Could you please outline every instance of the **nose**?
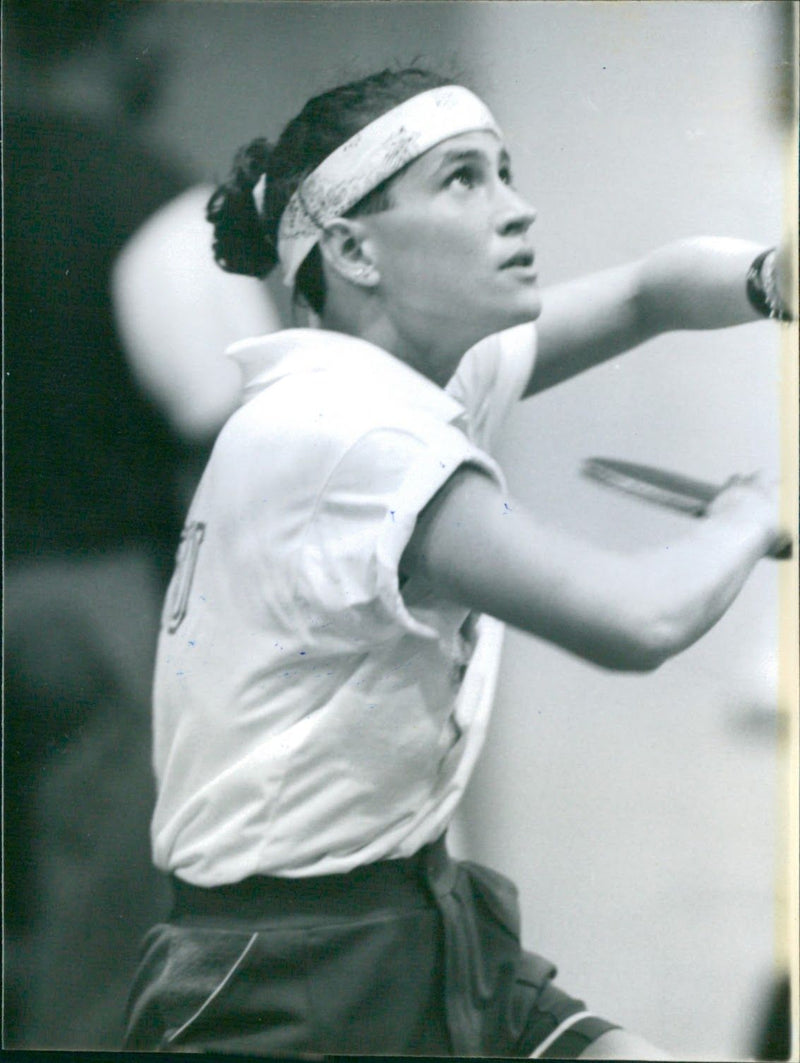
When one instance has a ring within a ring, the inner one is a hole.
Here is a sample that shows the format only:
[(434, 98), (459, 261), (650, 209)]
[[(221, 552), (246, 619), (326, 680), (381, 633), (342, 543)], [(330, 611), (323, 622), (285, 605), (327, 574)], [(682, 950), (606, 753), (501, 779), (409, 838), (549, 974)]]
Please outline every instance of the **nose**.
[(502, 206), (498, 213), (497, 230), (500, 235), (520, 235), (526, 233), (536, 219), (537, 212), (512, 186), (503, 185), (504, 193)]

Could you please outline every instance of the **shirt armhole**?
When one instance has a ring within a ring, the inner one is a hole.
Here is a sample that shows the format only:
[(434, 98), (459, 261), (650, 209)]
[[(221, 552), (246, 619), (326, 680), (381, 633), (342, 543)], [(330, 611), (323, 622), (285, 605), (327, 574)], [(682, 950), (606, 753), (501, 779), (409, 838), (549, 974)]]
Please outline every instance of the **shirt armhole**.
[(351, 649), (407, 633), (428, 639), (437, 633), (409, 610), (400, 591), (399, 563), (414, 531), (419, 514), (459, 467), (467, 464), (483, 470), (505, 489), (503, 473), (489, 456), (477, 448), (457, 428), (413, 411), (400, 425), (375, 428), (350, 446), (327, 481), (306, 532), (299, 559), (297, 583), (301, 625), (313, 616), (318, 633), (337, 644), (343, 639)]

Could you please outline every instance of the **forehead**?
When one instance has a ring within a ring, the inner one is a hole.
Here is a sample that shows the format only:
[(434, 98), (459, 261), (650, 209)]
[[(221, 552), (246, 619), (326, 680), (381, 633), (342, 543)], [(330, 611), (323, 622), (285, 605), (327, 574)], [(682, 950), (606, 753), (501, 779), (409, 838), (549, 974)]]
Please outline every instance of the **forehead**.
[(504, 142), (494, 131), (483, 130), (464, 133), (448, 138), (431, 148), (407, 165), (397, 177), (398, 181), (408, 178), (414, 180), (426, 178), (451, 165), (456, 165), (468, 160), (483, 160), (492, 165), (508, 159), (508, 153)]

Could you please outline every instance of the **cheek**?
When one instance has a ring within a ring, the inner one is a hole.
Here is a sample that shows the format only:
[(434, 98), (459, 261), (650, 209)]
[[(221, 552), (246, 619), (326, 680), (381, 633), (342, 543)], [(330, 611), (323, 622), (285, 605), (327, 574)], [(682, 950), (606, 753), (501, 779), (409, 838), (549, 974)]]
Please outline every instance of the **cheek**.
[(446, 293), (462, 290), (469, 273), (468, 266), (469, 257), (435, 239), (421, 239), (402, 253), (397, 255), (392, 262), (387, 275), (392, 283), (408, 294), (434, 299)]
[(486, 287), (487, 273), (487, 252), (485, 235), (462, 224), (444, 225), (416, 219), (391, 234), (391, 241), (387, 241), (382, 249), (383, 255), (382, 274), (388, 286), (407, 297), (428, 302), (447, 296), (451, 302), (455, 299), (468, 302), (481, 297)]
[(430, 278), (429, 283), (453, 292), (465, 299), (479, 298), (487, 283), (489, 271), (487, 267), (487, 255), (485, 241), (468, 232), (449, 233), (430, 235), (420, 256), (419, 267)]
[(436, 258), (435, 245), (430, 239), (430, 234), (422, 227), (414, 225), (392, 234), (392, 239), (384, 242), (381, 248), (381, 273), (394, 284), (413, 283), (421, 271), (430, 270)]

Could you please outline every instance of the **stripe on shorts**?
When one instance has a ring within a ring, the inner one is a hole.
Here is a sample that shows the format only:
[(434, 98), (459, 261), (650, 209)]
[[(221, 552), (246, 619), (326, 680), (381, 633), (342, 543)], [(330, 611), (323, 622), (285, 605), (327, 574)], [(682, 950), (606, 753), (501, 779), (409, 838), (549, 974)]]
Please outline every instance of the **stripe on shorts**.
[[(581, 1050), (608, 1030), (619, 1028), (617, 1024), (611, 1023), (588, 1011), (579, 1011), (563, 1020), (537, 1047), (528, 1058), (571, 1058), (578, 1055), (578, 1051), (565, 1051), (569, 1042), (582, 1042), (569, 1047)], [(558, 1051), (551, 1050), (558, 1045)], [(564, 1038), (564, 1043), (558, 1044)], [(578, 1035), (574, 1037), (569, 1034)]]

